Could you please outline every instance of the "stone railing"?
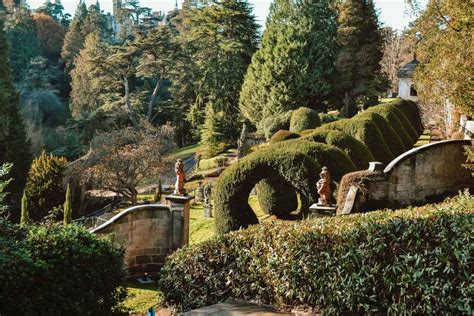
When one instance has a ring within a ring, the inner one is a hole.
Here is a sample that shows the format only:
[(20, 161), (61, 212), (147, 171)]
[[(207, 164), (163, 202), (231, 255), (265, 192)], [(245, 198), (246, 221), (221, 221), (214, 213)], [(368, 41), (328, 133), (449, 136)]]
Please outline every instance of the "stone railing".
[(400, 208), (412, 205), (420, 205), (439, 201), (448, 196), (453, 195), (466, 188), (474, 189), (474, 180), (469, 170), (462, 166), (466, 161), (464, 146), (472, 144), (470, 140), (450, 140), (431, 143), (406, 152), (395, 159), (382, 171), (375, 171), (363, 179), (364, 188), (356, 193), (353, 199), (346, 198), (346, 204), (350, 199), (353, 206), (349, 207), (345, 205), (338, 209), (338, 214), (346, 214), (356, 211), (363, 211), (386, 208)]
[(129, 271), (130, 276), (134, 276), (141, 275), (146, 272), (151, 275), (155, 274), (161, 269), (167, 255), (187, 242), (183, 237), (183, 212), (166, 205), (156, 204), (151, 204), (132, 207), (121, 212), (100, 226), (91, 230), (92, 233), (101, 234), (114, 233), (114, 242), (118, 245), (123, 245), (125, 249), (124, 261)]

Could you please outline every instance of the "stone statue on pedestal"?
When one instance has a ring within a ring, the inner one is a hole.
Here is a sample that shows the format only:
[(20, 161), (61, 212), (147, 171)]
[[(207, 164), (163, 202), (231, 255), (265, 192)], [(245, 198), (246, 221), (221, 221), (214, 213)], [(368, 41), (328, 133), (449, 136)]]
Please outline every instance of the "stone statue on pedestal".
[(203, 191), (204, 201), (204, 214), (205, 218), (209, 218), (212, 217), (212, 187), (210, 183), (205, 186)]
[(329, 171), (327, 167), (323, 167), (320, 176), (321, 179), (317, 182), (316, 187), (317, 185), (317, 191), (320, 197), (319, 197), (318, 201), (318, 205), (324, 206), (328, 206), (330, 205), (331, 195), (331, 177)]
[(178, 159), (175, 165), (176, 180), (174, 194), (183, 195), (186, 193), (185, 187), (184, 186), (186, 181), (186, 177), (184, 169), (184, 163), (182, 159)]

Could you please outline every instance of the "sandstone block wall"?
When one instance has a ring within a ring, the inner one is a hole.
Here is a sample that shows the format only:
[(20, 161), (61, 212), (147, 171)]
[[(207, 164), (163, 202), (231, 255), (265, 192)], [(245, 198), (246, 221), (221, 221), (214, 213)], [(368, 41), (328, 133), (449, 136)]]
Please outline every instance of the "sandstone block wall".
[(471, 144), (472, 141), (460, 140), (435, 142), (406, 152), (395, 159), (382, 172), (372, 175), (365, 183), (367, 191), (362, 194), (358, 194), (355, 206), (355, 211), (360, 211), (387, 208), (400, 208), (412, 205), (420, 205), (439, 201), (448, 196), (457, 194), (458, 191), (467, 188), (474, 189), (474, 179), (469, 171), (462, 166), (466, 162), (466, 158), (463, 147)]
[(97, 234), (107, 234), (114, 233), (114, 240), (117, 244), (122, 243), (125, 248), (125, 254), (124, 261), (128, 268), (130, 275), (140, 275), (146, 272), (152, 275), (156, 274), (161, 268), (164, 263), (166, 256), (180, 244), (181, 240), (174, 240), (178, 235), (175, 231), (180, 229), (181, 219), (180, 212), (172, 212), (170, 207), (165, 205), (144, 205), (130, 208), (123, 211), (102, 225), (90, 231)]

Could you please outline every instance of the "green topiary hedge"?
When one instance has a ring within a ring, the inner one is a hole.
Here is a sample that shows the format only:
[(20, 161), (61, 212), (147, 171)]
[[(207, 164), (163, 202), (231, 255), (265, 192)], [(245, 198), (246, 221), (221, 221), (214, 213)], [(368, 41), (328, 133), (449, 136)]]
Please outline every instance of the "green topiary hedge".
[(221, 174), (216, 183), (214, 192), (215, 214), (215, 225), (217, 234), (222, 234), (230, 231), (248, 227), (250, 225), (259, 223), (257, 217), (248, 203), (248, 197), (253, 187), (261, 180), (276, 176), (283, 178), (287, 183), (291, 184), (300, 195), (303, 210), (307, 209), (311, 203), (315, 202), (315, 194), (314, 185), (318, 179), (314, 176), (313, 170), (319, 170), (320, 166), (312, 159), (303, 153), (294, 150), (282, 148), (271, 148), (261, 150), (253, 153), (243, 158), (236, 164), (230, 166)]
[(380, 115), (374, 112), (366, 111), (358, 114), (355, 118), (364, 118), (368, 119), (372, 121), (376, 124), (382, 135), (391, 152), (396, 156), (397, 156), (405, 152), (407, 149), (403, 143), (397, 132), (392, 128), (390, 123), (384, 118)]
[[(347, 155), (340, 149), (326, 144), (318, 143), (296, 139), (282, 142), (270, 146), (267, 150), (277, 150), (286, 148), (306, 154), (322, 166), (327, 166), (331, 173), (332, 181), (339, 181), (344, 174), (355, 171), (356, 167)], [(282, 216), (287, 215), (297, 210), (296, 196), (294, 190), (279, 179), (273, 179), (268, 181), (260, 182), (257, 186), (258, 199), (261, 207), (267, 214), (274, 214)], [(311, 170), (312, 177), (319, 178), (320, 169)]]
[(300, 137), (299, 135), (286, 130), (279, 130), (272, 136), (269, 142), (271, 144), (286, 140), (299, 138)]
[(261, 131), (262, 129), (266, 139), (268, 140), (279, 130), (289, 130), (290, 126), (290, 122), (293, 111), (294, 110), (291, 110), (284, 113), (270, 117), (269, 117), (262, 122)]
[(375, 160), (388, 164), (395, 156), (387, 145), (383, 136), (376, 123), (369, 118), (365, 117), (352, 117), (354, 118), (341, 120), (323, 125), (320, 129), (325, 130), (339, 130), (348, 134), (360, 141), (368, 147)]
[(413, 126), (416, 130), (418, 134), (418, 136), (422, 134), (424, 129), (423, 126), (421, 118), (420, 112), (416, 103), (412, 101), (400, 99), (396, 99), (398, 100), (391, 101), (389, 104), (396, 106), (407, 118), (412, 124)]
[(298, 133), (305, 130), (315, 128), (321, 126), (321, 122), (319, 116), (317, 112), (309, 108), (305, 107), (301, 107), (293, 111), (290, 122), (290, 131), (294, 133)]
[(165, 304), (183, 311), (233, 299), (241, 299), (269, 304), (286, 309), (297, 307), (306, 308), (313, 307), (325, 314), (400, 314), (472, 314), (473, 309), (472, 300), (472, 228), (474, 224), (474, 203), (472, 197), (460, 197), (442, 205), (397, 211), (382, 211), (306, 221), (290, 225), (275, 222), (262, 224), (181, 249), (169, 257), (161, 272), (159, 287), (164, 297)]
[(403, 143), (406, 151), (412, 148), (414, 144), (413, 138), (411, 136), (408, 132), (406, 127), (402, 124), (398, 115), (397, 115), (395, 107), (391, 106), (388, 106), (384, 104), (381, 104), (370, 108), (365, 111), (370, 112), (376, 113), (383, 117), (390, 125), (397, 134)]
[(412, 124), (399, 108), (395, 106), (390, 104), (386, 104), (386, 106), (392, 108), (394, 113), (397, 115), (402, 125), (410, 136), (412, 140), (413, 143), (416, 143), (420, 135)]
[(99, 237), (76, 225), (69, 225), (65, 227), (58, 224), (27, 227), (12, 224), (0, 219), (0, 315), (110, 315), (114, 313), (126, 296), (126, 290), (120, 286), (125, 282), (126, 273), (123, 263), (123, 250), (115, 248), (109, 238)]
[(304, 135), (301, 139), (328, 144), (339, 148), (345, 152), (352, 161), (358, 170), (367, 169), (370, 162), (375, 160), (367, 146), (353, 137), (343, 132), (336, 130), (329, 130), (317, 129)]
[(259, 204), (261, 208), (266, 214), (273, 215), (280, 217), (285, 217), (298, 209), (298, 201), (296, 192), (292, 186), (284, 182), (281, 178), (275, 177), (261, 180), (256, 186), (256, 188)]

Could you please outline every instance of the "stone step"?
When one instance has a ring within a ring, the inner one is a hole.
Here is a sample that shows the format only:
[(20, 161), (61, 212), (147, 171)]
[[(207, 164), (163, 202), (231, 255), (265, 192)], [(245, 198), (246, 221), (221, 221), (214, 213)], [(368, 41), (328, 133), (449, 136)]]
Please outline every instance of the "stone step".
[(291, 313), (280, 312), (269, 306), (266, 306), (244, 301), (236, 300), (231, 300), (226, 302), (213, 305), (190, 311), (180, 315), (191, 316), (197, 316), (212, 315), (219, 316), (242, 315), (254, 315), (261, 316), (284, 315), (295, 315)]

